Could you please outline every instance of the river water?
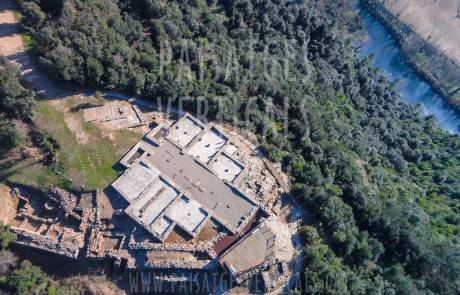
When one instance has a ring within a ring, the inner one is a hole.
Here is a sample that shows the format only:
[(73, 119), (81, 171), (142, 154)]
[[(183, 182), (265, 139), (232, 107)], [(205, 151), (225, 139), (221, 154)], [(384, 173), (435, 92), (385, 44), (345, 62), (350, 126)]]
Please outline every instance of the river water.
[(411, 66), (406, 63), (400, 53), (399, 49), (387, 29), (376, 20), (368, 13), (362, 9), (360, 9), (368, 35), (368, 40), (360, 47), (360, 52), (364, 57), (372, 53), (375, 55), (374, 64), (382, 70), (393, 80), (400, 80), (398, 88), (402, 101), (414, 105), (420, 104), (418, 107), (424, 116), (432, 115), (437, 118), (440, 127), (452, 133), (460, 133), (460, 117), (439, 95), (412, 70)]

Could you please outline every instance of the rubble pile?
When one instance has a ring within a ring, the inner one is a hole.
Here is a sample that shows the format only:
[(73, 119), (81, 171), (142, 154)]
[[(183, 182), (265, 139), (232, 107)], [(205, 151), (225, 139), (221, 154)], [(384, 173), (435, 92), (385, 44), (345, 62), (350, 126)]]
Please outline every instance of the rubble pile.
[(65, 190), (59, 188), (55, 186), (50, 186), (45, 196), (47, 197), (61, 206), (65, 213), (69, 215), (77, 220), (81, 221), (82, 217), (74, 212), (74, 209), (76, 209), (77, 201), (77, 196)]
[(39, 249), (45, 250), (63, 256), (71, 258), (78, 258), (80, 248), (76, 245), (62, 241), (62, 236), (58, 239), (53, 239), (47, 236), (44, 236), (24, 229), (12, 227), (11, 230), (17, 234), (18, 238), (17, 243), (26, 246)]
[(262, 272), (262, 277), (264, 282), (265, 292), (270, 292), (276, 289), (278, 286), (283, 285), (287, 283), (289, 278), (288, 273), (288, 264), (284, 262), (277, 262), (279, 263), (273, 265), (267, 270)]
[(269, 269), (272, 265), (275, 265), (279, 261), (275, 258), (268, 258), (264, 263), (249, 270), (243, 273), (236, 275), (235, 278), (236, 282), (239, 283), (246, 281), (255, 275)]
[(150, 261), (146, 262), (143, 268), (148, 269), (183, 269), (196, 270), (210, 268), (214, 268), (218, 265), (211, 263), (211, 260), (190, 260), (182, 259), (180, 260), (176, 260), (154, 261)]

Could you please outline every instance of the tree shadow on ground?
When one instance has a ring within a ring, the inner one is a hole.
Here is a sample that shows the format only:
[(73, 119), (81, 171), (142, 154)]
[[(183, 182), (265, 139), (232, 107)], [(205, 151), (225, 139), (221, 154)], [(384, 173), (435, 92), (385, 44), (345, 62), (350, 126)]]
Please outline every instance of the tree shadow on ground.
[(0, 163), (0, 182), (2, 182), (8, 180), (8, 178), (24, 169), (29, 167), (37, 163), (38, 162), (31, 162), (28, 164), (24, 166), (18, 167), (14, 169), (11, 168), (15, 167), (19, 162), (21, 162), (25, 160), (12, 159), (4, 162)]
[(1, 24), (0, 25), (0, 38), (5, 37), (13, 36), (18, 34), (17, 28), (17, 24), (11, 23), (3, 23)]

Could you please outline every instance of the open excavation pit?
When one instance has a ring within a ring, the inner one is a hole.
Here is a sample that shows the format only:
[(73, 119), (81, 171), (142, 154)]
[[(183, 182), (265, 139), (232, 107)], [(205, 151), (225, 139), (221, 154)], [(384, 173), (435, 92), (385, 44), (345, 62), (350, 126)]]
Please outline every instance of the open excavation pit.
[(139, 110), (136, 106), (132, 105), (127, 102), (119, 101), (115, 101), (103, 104), (94, 106), (84, 109), (83, 116), (86, 122), (92, 122), (100, 124), (105, 124), (109, 126), (114, 129), (127, 128), (131, 128), (140, 126), (145, 124)]
[[(214, 124), (204, 124), (190, 114), (186, 114), (174, 122), (159, 121), (119, 162), (126, 170), (106, 190), (77, 195), (52, 187), (47, 195), (40, 197), (14, 189), (14, 197), (20, 199), (15, 219), (10, 222), (19, 237), (19, 243), (76, 259), (82, 257), (99, 260), (112, 259), (121, 267), (131, 269), (177, 269), (201, 271), (223, 268), (239, 283), (247, 279), (253, 274), (266, 271), (272, 273), (278, 264), (288, 266), (295, 255), (294, 248), (286, 246), (286, 236), (290, 230), (289, 225), (272, 227), (273, 220), (280, 220), (281, 195), (288, 193), (285, 175), (263, 157), (261, 153), (250, 141), (236, 133), (226, 133), (227, 127)], [(277, 282), (285, 282), (281, 277), (288, 277), (289, 267), (283, 267), (285, 271), (277, 276)], [(267, 289), (273, 289), (276, 284), (272, 281), (266, 283)], [(283, 240), (276, 239), (279, 233)], [(266, 273), (265, 278), (274, 277)]]

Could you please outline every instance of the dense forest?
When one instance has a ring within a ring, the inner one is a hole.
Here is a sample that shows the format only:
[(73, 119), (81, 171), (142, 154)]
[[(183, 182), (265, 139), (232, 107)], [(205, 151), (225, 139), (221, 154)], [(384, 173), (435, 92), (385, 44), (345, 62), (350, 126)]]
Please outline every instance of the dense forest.
[[(32, 36), (33, 50), (42, 66), (57, 80), (67, 83), (77, 83), (103, 89), (116, 89), (154, 99), (185, 99), (185, 105), (191, 108), (203, 101), (208, 102), (208, 118), (228, 120), (236, 124), (246, 117), (250, 122), (240, 127), (249, 127), (256, 133), (267, 155), (273, 160), (280, 161), (292, 177), (295, 196), (315, 218), (315, 223), (303, 227), (306, 256), (304, 269), (308, 279), (309, 293), (328, 294), (412, 294), (416, 292), (446, 294), (460, 294), (460, 138), (440, 130), (432, 117), (422, 117), (411, 108), (401, 102), (393, 84), (371, 65), (371, 60), (359, 57), (351, 41), (338, 27), (333, 13), (325, 13), (308, 0), (169, 0), (33, 0), (21, 1), (22, 23), (25, 31)], [(288, 137), (283, 126), (288, 126)]]
[(4, 153), (22, 144), (24, 140), (22, 136), (15, 126), (14, 121), (15, 120), (30, 122), (32, 115), (32, 109), (35, 93), (32, 91), (24, 87), (16, 77), (19, 73), (17, 68), (13, 64), (9, 63), (6, 59), (0, 56), (0, 152)]
[[(54, 152), (58, 147), (55, 141), (36, 127), (33, 121), (33, 109), (36, 97), (36, 93), (28, 88), (19, 78), (20, 72), (18, 68), (15, 64), (8, 62), (6, 58), (0, 56), (0, 151), (2, 160), (10, 158), (11, 161), (27, 157), (32, 150), (43, 155), (43, 162), (46, 164), (52, 164), (54, 157)], [(1, 163), (0, 169), (6, 169), (10, 164), (8, 160)]]

